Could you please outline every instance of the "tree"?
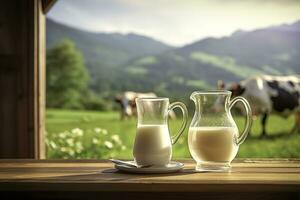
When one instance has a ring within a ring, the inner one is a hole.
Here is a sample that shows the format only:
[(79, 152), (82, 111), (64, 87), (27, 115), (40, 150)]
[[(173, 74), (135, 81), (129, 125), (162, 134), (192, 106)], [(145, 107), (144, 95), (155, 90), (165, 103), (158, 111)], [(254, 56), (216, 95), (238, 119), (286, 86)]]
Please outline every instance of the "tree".
[(47, 69), (46, 73), (47, 81), (46, 79), (47, 97), (47, 107), (56, 108), (64, 108), (75, 109), (82, 108), (82, 98), (84, 98), (82, 94), (86, 92), (89, 77), (84, 61), (82, 53), (76, 48), (74, 43), (70, 40), (65, 39), (55, 46), (47, 51)]

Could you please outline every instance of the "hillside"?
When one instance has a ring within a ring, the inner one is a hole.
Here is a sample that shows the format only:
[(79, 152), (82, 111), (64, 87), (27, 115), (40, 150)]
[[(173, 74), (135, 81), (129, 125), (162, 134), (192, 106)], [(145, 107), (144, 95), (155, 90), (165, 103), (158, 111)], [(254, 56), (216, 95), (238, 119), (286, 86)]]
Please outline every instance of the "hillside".
[(47, 20), (47, 44), (49, 48), (63, 38), (69, 38), (75, 41), (76, 45), (84, 54), (88, 68), (92, 77), (90, 87), (99, 94), (106, 95), (114, 94), (119, 91), (129, 90), (142, 91), (154, 91), (161, 95), (177, 97), (180, 96), (186, 96), (195, 90), (204, 89), (215, 88), (217, 80), (221, 79), (227, 82), (239, 81), (252, 75), (261, 74), (272, 74), (276, 75), (291, 74), (300, 74), (300, 63), (298, 58), (300, 57), (300, 21), (293, 24), (276, 26), (266, 28), (253, 31), (237, 31), (228, 37), (218, 38), (207, 38), (179, 48), (174, 48), (150, 38), (134, 34), (124, 35), (120, 34), (92, 33), (72, 28)]
[[(228, 37), (218, 38), (207, 38), (180, 48), (174, 49), (152, 57), (142, 57), (130, 61), (125, 68), (126, 77), (132, 81), (139, 83), (134, 85), (134, 89), (140, 89), (140, 85), (144, 85), (157, 91), (162, 91), (165, 93), (170, 93), (184, 94), (196, 89), (211, 88), (215, 88), (217, 80), (221, 79), (227, 82), (239, 81), (252, 75), (263, 74), (268, 74), (279, 75), (300, 73), (300, 63), (298, 58), (300, 57), (300, 21), (293, 24), (277, 26), (267, 28), (248, 32), (238, 31)], [(148, 80), (147, 77), (155, 77), (155, 80)]]
[(231, 36), (218, 39), (212, 38), (208, 38), (183, 47), (174, 51), (182, 55), (189, 55), (195, 52), (202, 52), (206, 54), (210, 54), (221, 57), (225, 57), (233, 59), (239, 65), (243, 65), (251, 67), (253, 69), (261, 70), (266, 73), (275, 74), (281, 74), (300, 73), (299, 59), (300, 53), (300, 21), (289, 25), (283, 25), (266, 28), (248, 32), (240, 31), (235, 32)]
[(73, 40), (78, 48), (82, 51), (84, 55), (87, 62), (98, 62), (105, 63), (109, 65), (118, 65), (123, 63), (133, 58), (150, 54), (158, 54), (173, 47), (155, 40), (151, 38), (135, 34), (104, 33), (94, 33), (81, 30), (64, 25), (56, 22), (48, 18), (46, 22), (47, 24), (47, 48), (50, 48), (63, 39), (67, 38)]

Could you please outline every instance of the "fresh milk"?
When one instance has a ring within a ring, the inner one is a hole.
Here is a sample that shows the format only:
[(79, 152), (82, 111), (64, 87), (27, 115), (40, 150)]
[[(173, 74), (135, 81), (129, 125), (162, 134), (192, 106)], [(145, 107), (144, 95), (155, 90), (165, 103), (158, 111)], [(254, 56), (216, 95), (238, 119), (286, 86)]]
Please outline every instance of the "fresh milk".
[(167, 165), (171, 159), (172, 154), (172, 150), (171, 141), (169, 134), (168, 127), (167, 125), (138, 125), (134, 144), (133, 155), (137, 164), (140, 165)]
[(198, 163), (203, 162), (231, 162), (236, 155), (238, 150), (238, 146), (235, 142), (238, 136), (238, 129), (234, 127), (191, 127), (189, 131), (188, 142), (190, 150), (192, 156)]

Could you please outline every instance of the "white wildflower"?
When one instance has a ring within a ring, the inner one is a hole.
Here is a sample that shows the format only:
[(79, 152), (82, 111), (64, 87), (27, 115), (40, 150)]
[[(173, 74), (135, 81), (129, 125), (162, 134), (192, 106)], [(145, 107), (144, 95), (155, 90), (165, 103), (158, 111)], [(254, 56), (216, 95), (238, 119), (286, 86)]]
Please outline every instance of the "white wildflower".
[(103, 130), (102, 129), (97, 127), (95, 129), (94, 127), (94, 131), (97, 133), (99, 133)]
[(74, 146), (74, 139), (72, 138), (68, 138), (66, 141), (69, 146)]
[(83, 146), (81, 142), (79, 142), (79, 141), (75, 143), (75, 148), (77, 153), (79, 153), (83, 150)]
[(51, 148), (56, 149), (57, 147), (56, 143), (54, 141), (50, 141), (49, 144), (51, 147)]
[(108, 149), (112, 149), (113, 147), (113, 143), (109, 141), (105, 141), (104, 144)]
[(79, 141), (78, 140), (75, 144), (76, 147), (83, 147), (81, 142)]
[(102, 129), (102, 133), (103, 135), (107, 135), (108, 133), (109, 132), (105, 129)]
[(63, 152), (66, 152), (68, 150), (64, 147), (62, 147), (59, 149)]
[(126, 150), (126, 146), (124, 145), (122, 145), (121, 148), (121, 150)]
[(63, 139), (66, 138), (67, 134), (66, 135), (67, 132), (66, 131), (64, 132), (59, 133), (59, 135), (58, 136)]
[(73, 149), (69, 149), (68, 153), (70, 156), (74, 156), (75, 155), (75, 151)]
[(71, 132), (77, 136), (83, 136), (83, 130), (79, 128), (74, 128), (74, 130), (73, 128)]
[(93, 144), (98, 144), (99, 142), (100, 141), (96, 138), (93, 138), (92, 141)]
[(115, 135), (117, 134), (113, 135), (112, 134), (111, 138), (114, 142), (120, 145), (121, 143), (122, 145), (122, 142), (119, 136), (120, 135)]

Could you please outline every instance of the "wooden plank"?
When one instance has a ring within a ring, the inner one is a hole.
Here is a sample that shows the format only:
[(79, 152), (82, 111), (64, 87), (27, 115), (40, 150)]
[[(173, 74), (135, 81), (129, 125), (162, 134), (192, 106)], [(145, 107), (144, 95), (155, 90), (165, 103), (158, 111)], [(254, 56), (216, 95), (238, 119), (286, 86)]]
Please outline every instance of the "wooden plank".
[(173, 200), (181, 199), (188, 200), (197, 200), (201, 199), (218, 200), (254, 200), (275, 200), (282, 199), (287, 200), (289, 199), (294, 200), (299, 199), (299, 195), (293, 192), (287, 193), (276, 192), (276, 191), (265, 193), (258, 193), (236, 192), (233, 193), (229, 192), (203, 192), (199, 193), (195, 192), (155, 192), (157, 193), (149, 192), (94, 192), (88, 191), (90, 192), (37, 192), (33, 193), (27, 192), (22, 192), (6, 194), (1, 195), (6, 199), (69, 199), (85, 199), (113, 199), (132, 200), (136, 199), (151, 200), (158, 200), (162, 199)]
[(300, 199), (300, 159), (271, 160), (269, 159), (249, 160), (235, 160), (233, 163), (233, 170), (229, 173), (197, 173), (193, 170), (195, 165), (193, 161), (189, 160), (184, 160), (185, 167), (183, 171), (177, 173), (156, 175), (130, 174), (121, 173), (113, 168), (113, 164), (105, 160), (14, 160), (10, 159), (6, 160), (0, 160), (0, 196), (6, 199), (18, 198), (39, 199), (93, 199), (101, 197), (103, 199), (163, 199), (220, 199), (224, 200), (245, 199), (257, 200), (261, 199), (265, 200), (272, 199)]
[(132, 192), (212, 192), (261, 192), (270, 192), (274, 191), (281, 192), (296, 192), (300, 193), (300, 161), (274, 161), (275, 166), (270, 165), (269, 161), (247, 162), (237, 161), (233, 163), (232, 171), (228, 173), (199, 173), (194, 171), (194, 163), (190, 161), (185, 163), (185, 169), (178, 173), (157, 175), (129, 174), (121, 173), (114, 169), (112, 163), (105, 161), (92, 161), (88, 162), (80, 161), (81, 162), (62, 161), (56, 162), (23, 160), (23, 161), (8, 160), (0, 162), (0, 191), (63, 191), (74, 192), (78, 191), (111, 192), (115, 191)]
[[(16, 142), (15, 143), (16, 133), (16, 127), (11, 125), (16, 119), (15, 120), (16, 107), (13, 106), (16, 104), (16, 99), (12, 100), (11, 97), (15, 95), (16, 84), (16, 80), (15, 71), (11, 70), (7, 70), (6, 72), (2, 71), (0, 73), (0, 89), (1, 93), (0, 104), (0, 158), (3, 157), (9, 157), (16, 154), (16, 150), (15, 148), (11, 148)], [(8, 134), (2, 134), (4, 133), (10, 133)]]
[(0, 34), (1, 38), (0, 45), (0, 89), (1, 93), (0, 100), (0, 157), (8, 158), (12, 156), (17, 154), (17, 149), (12, 147), (16, 146), (17, 131), (17, 127), (15, 126), (17, 119), (16, 120), (17, 112), (17, 95), (18, 79), (17, 68), (18, 64), (17, 59), (16, 48), (18, 40), (21, 40), (21, 38), (17, 38), (17, 27), (19, 16), (19, 10), (16, 2), (10, 1), (9, 2), (5, 1), (6, 2), (1, 2), (0, 11)]
[[(32, 125), (34, 112), (33, 113), (31, 102), (33, 91), (31, 91), (32, 85), (32, 79), (31, 72), (34, 67), (33, 62), (34, 50), (32, 33), (34, 32), (33, 28), (33, 22), (29, 22), (34, 18), (33, 9), (33, 1), (16, 1), (14, 0), (10, 2), (13, 2), (18, 9), (16, 12), (17, 19), (13, 23), (15, 27), (14, 32), (15, 38), (15, 47), (14, 58), (16, 61), (16, 95), (10, 98), (17, 100), (15, 105), (16, 109), (15, 118), (13, 121), (13, 125), (16, 126), (16, 136), (14, 145), (10, 148), (16, 148), (16, 154), (11, 157), (19, 158), (26, 158), (27, 156), (32, 157), (33, 155), (32, 141), (33, 137), (32, 138), (33, 129)], [(7, 132), (1, 134), (10, 134), (11, 131)]]

